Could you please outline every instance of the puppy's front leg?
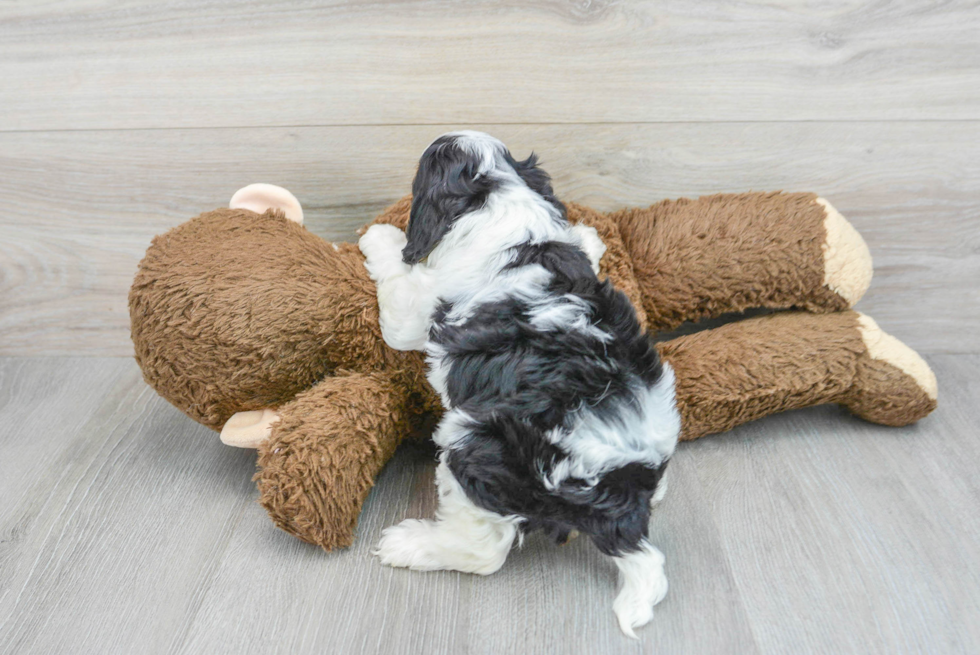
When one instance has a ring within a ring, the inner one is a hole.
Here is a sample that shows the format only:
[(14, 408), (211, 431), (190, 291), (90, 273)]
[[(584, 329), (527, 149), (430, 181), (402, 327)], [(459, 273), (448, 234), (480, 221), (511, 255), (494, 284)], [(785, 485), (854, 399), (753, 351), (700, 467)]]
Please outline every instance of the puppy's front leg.
[(443, 458), (437, 468), (436, 475), (439, 497), (439, 505), (435, 521), (410, 519), (384, 530), (375, 553), (385, 565), (425, 571), (438, 570), (454, 570), (485, 575), (496, 572), (503, 565), (516, 537), (520, 518), (502, 516), (478, 507), (467, 498), (462, 488), (453, 476)]
[(357, 243), (366, 259), (365, 265), (372, 279), (376, 281), (378, 289), (379, 317), (383, 339), (391, 347), (397, 350), (422, 350), (427, 340), (433, 312), (437, 301), (432, 276), (423, 264), (411, 266), (403, 262), (402, 251), (407, 243), (405, 233), (392, 225), (377, 224), (370, 227)]

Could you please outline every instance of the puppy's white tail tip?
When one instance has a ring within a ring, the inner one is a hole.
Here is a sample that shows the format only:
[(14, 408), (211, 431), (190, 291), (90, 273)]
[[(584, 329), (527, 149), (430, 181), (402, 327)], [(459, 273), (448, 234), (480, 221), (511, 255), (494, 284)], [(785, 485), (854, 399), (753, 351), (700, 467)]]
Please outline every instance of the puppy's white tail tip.
[(643, 627), (651, 621), (654, 613), (652, 607), (649, 603), (649, 599), (629, 599), (629, 602), (617, 603), (613, 606), (621, 631), (627, 636), (633, 639), (639, 639), (635, 633), (635, 628)]
[(621, 617), (619, 619), (619, 625), (623, 633), (628, 637), (635, 640), (639, 640), (639, 639), (632, 628), (627, 621)]

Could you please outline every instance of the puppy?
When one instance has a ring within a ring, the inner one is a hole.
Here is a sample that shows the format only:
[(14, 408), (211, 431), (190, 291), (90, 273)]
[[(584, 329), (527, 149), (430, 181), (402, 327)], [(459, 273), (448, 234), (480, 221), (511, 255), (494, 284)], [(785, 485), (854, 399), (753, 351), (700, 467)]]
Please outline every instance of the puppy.
[(394, 349), (426, 351), (429, 379), (447, 410), (433, 437), (440, 450), (436, 475), (440, 503), (434, 520), (408, 520), (385, 530), (376, 552), (384, 564), (421, 570), (451, 569), (486, 575), (499, 570), (515, 540), (538, 528), (563, 543), (573, 530), (589, 536), (601, 552), (611, 557), (620, 571), (621, 589), (612, 607), (623, 631), (629, 635), (652, 618), (652, 608), (667, 592), (663, 555), (647, 540), (650, 509), (666, 488), (662, 478), (680, 430), (672, 369), (658, 357), (625, 295), (597, 277), (598, 261), (605, 249), (593, 229), (569, 226), (564, 206), (554, 196), (548, 175), (536, 165), (535, 156), (517, 162), (501, 142), (487, 134), (467, 131), (441, 135), (423, 153), (413, 185), (413, 200), (407, 234), (389, 225), (373, 225), (358, 242), (377, 287), (384, 340)]

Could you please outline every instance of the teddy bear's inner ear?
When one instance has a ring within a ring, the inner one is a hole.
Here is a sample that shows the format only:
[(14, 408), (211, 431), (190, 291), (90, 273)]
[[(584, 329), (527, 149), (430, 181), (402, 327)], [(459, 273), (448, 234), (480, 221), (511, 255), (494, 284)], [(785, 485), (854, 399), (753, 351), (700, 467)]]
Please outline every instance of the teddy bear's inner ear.
[(279, 186), (262, 183), (255, 183), (239, 189), (233, 196), (229, 204), (230, 208), (234, 209), (238, 208), (245, 209), (261, 214), (271, 208), (281, 210), (289, 220), (303, 224), (303, 210), (297, 198), (287, 190)]
[(223, 443), (230, 446), (244, 448), (257, 448), (271, 436), (273, 424), (280, 420), (279, 414), (271, 409), (237, 412), (226, 422), (220, 433), (220, 438)]

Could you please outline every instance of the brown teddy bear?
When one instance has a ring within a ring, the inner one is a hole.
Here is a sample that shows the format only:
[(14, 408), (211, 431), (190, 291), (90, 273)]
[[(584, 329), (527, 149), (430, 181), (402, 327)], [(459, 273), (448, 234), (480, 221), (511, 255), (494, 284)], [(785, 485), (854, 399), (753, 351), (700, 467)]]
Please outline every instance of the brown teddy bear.
[[(290, 193), (272, 185), (253, 185), (237, 192), (229, 208), (205, 213), (155, 238), (141, 263), (129, 296), (133, 342), (146, 382), (193, 419), (220, 432), (225, 443), (259, 449), (257, 481), (261, 501), (279, 528), (329, 550), (351, 544), (361, 506), (380, 470), (406, 435), (423, 435), (442, 407), (426, 380), (421, 353), (393, 351), (382, 342), (375, 287), (356, 244), (330, 244), (302, 228), (302, 208)], [(868, 317), (850, 310), (870, 284), (872, 259), (855, 229), (825, 200), (806, 193), (746, 193), (661, 202), (647, 208), (604, 213), (569, 203), (569, 220), (595, 228), (606, 247), (600, 270), (631, 298), (641, 321), (652, 334), (672, 330), (683, 323), (753, 308), (795, 309), (748, 319), (658, 343), (660, 354), (673, 366), (684, 440), (716, 433), (777, 411), (838, 402), (866, 420), (899, 427), (920, 419), (936, 407), (937, 386), (930, 368), (915, 352), (884, 332)], [(375, 219), (405, 229), (411, 203), (406, 197)]]

